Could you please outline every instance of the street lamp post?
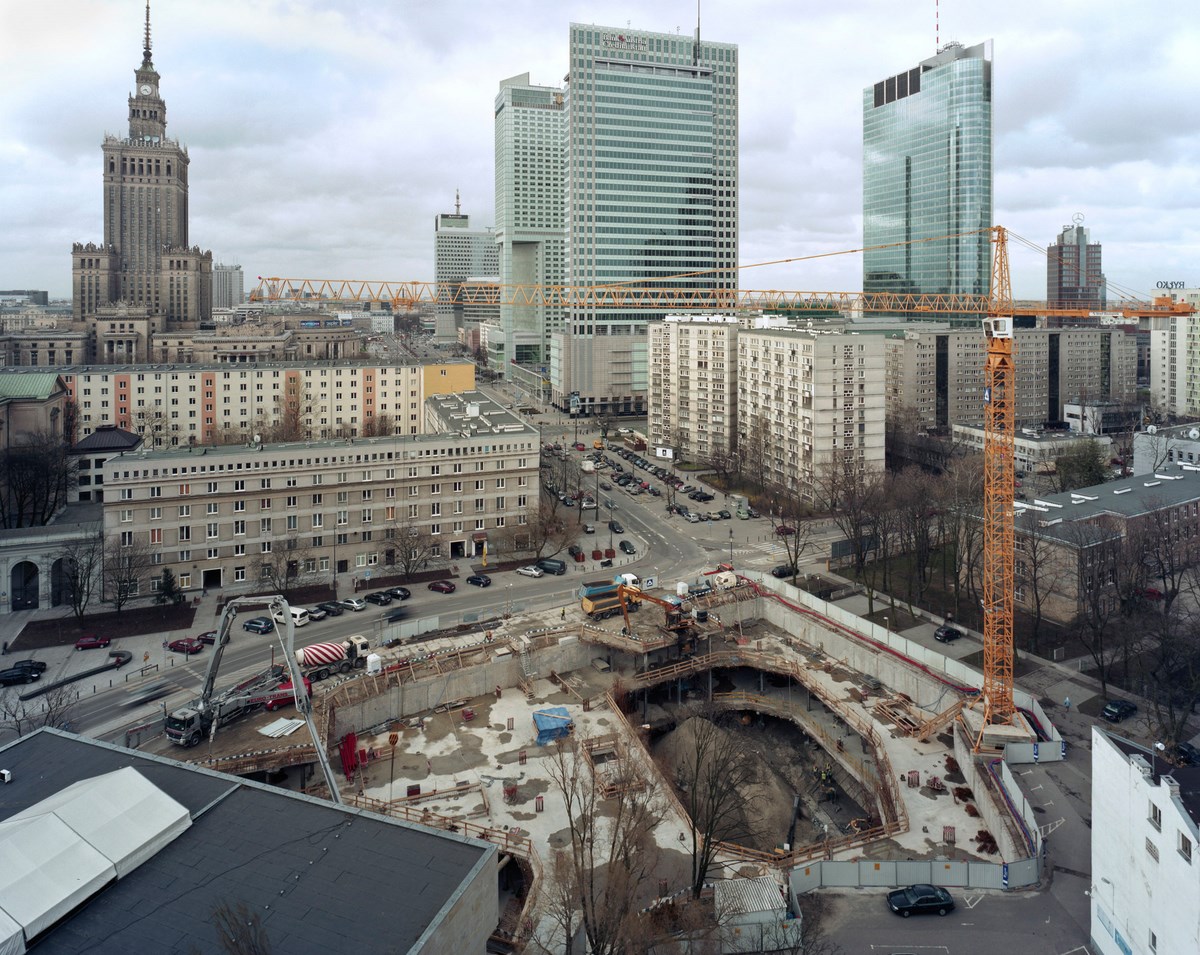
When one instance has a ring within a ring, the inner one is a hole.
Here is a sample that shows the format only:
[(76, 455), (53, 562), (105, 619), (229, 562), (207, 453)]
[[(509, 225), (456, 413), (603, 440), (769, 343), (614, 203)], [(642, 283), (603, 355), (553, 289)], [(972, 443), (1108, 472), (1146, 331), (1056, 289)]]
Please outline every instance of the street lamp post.
[(732, 526), (729, 529), (729, 544), (730, 552), (729, 561), (731, 566), (733, 565), (734, 557), (734, 534)]

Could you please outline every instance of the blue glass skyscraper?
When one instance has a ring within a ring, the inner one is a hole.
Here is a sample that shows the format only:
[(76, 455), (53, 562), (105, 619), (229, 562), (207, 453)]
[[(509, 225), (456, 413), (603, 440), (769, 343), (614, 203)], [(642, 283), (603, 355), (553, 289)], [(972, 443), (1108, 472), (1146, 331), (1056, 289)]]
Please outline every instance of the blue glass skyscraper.
[(953, 42), (919, 65), (866, 88), (863, 95), (863, 162), (864, 290), (875, 291), (987, 295), (989, 289), (991, 253), (988, 233), (993, 213), (992, 57), (990, 40), (967, 49)]

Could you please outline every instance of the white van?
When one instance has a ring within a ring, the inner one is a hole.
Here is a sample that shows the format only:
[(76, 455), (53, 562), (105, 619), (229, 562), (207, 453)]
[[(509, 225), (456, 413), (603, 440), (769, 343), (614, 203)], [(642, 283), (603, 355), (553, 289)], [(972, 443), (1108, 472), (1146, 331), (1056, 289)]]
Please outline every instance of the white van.
[[(310, 622), (310, 618), (308, 610), (304, 608), (291, 606), (289, 610), (294, 627), (301, 627), (306, 625)], [(282, 610), (278, 610), (273, 613), (274, 620), (279, 623), (285, 623), (286, 620)]]

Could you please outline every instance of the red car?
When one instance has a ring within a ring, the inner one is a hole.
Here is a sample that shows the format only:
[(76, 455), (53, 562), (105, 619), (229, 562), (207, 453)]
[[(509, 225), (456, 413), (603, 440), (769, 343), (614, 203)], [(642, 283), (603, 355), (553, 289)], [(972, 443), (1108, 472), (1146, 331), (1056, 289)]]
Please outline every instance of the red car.
[(200, 634), (194, 638), (203, 644), (210, 645), (215, 645), (218, 634), (218, 630), (211, 630)]
[(111, 638), (92, 634), (80, 637), (74, 644), (75, 650), (80, 650), (109, 647), (111, 643)]
[(457, 586), (449, 580), (440, 580), (432, 582), (428, 585), (428, 589), (436, 592), (449, 594), (455, 592)]
[(580, 442), (576, 442), (573, 447), (576, 451), (583, 451), (587, 449), (584, 444)]
[(204, 643), (198, 638), (189, 637), (175, 640), (168, 643), (168, 650), (175, 652), (181, 652), (188, 656), (199, 653), (204, 649)]

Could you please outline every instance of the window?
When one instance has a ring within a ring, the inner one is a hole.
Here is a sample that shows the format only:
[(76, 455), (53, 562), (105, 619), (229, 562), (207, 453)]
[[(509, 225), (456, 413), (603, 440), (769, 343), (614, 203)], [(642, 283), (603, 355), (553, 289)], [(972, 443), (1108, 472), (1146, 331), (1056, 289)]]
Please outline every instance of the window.
[(1180, 854), (1187, 862), (1190, 865), (1192, 861), (1192, 851), (1193, 847), (1192, 842), (1184, 833), (1180, 832), (1178, 850)]
[(219, 524), (216, 522), (207, 523), (206, 532), (207, 539), (216, 539), (219, 535)]
[(211, 547), (207, 549), (207, 559), (218, 559), (220, 555), (219, 548), (211, 548)]
[(234, 556), (237, 557), (246, 556), (246, 545), (243, 543), (239, 543), (234, 545)]
[(178, 558), (180, 562), (190, 561), (191, 557), (191, 553), (190, 549), (185, 549), (178, 552)]
[(180, 526), (178, 534), (178, 540), (181, 542), (191, 540), (190, 526)]
[(315, 506), (321, 505), (323, 501), (323, 495), (318, 493), (312, 495), (312, 505)]
[(260, 518), (260, 534), (270, 534), (272, 531), (272, 522), (271, 518)]
[(361, 513), (361, 523), (369, 523), (373, 522), (373, 509), (363, 509)]
[(319, 514), (312, 515), (312, 520), (311, 525), (313, 529), (321, 528), (323, 525), (323, 515)]
[(133, 490), (130, 488), (120, 488), (120, 500), (124, 501), (133, 499)]
[(123, 523), (128, 523), (133, 521), (133, 509), (123, 509), (120, 513), (120, 521)]
[(343, 504), (348, 503), (348, 492), (344, 491), (339, 491), (341, 492), (337, 492), (337, 504)]
[(1161, 831), (1162, 825), (1162, 818), (1161, 809), (1151, 802), (1149, 806), (1149, 813), (1148, 820), (1155, 830)]
[(219, 514), (219, 504), (214, 502), (207, 503), (207, 515), (215, 515)]
[(297, 496), (288, 496), (286, 499), (286, 506), (290, 508), (297, 507), (297, 503), (298, 499)]
[(245, 491), (245, 481), (241, 479), (234, 481), (234, 491)]
[(162, 490), (161, 486), (154, 486), (150, 488), (150, 497), (154, 498), (162, 496)]
[(218, 491), (218, 487), (216, 482), (207, 482), (206, 489), (206, 493), (211, 494), (216, 494)]
[(162, 516), (162, 507), (151, 507), (150, 510), (150, 520), (161, 520)]
[(271, 509), (272, 503), (271, 505), (272, 498), (261, 498), (260, 501), (260, 508), (263, 510)]
[(270, 553), (272, 550), (272, 541), (261, 541), (260, 544), (260, 553)]
[(286, 530), (298, 530), (298, 515), (288, 515), (286, 518)]
[(161, 545), (163, 542), (163, 533), (162, 528), (152, 528), (149, 533), (149, 542), (153, 545)]
[(1147, 853), (1155, 862), (1159, 862), (1159, 854), (1156, 846), (1148, 837), (1145, 841), (1145, 848)]
[(244, 500), (236, 500), (233, 504), (233, 509), (235, 513), (240, 512), (244, 512), (246, 508)]
[(348, 524), (348, 511), (343, 509), (344, 510), (338, 510), (336, 514), (336, 521), (339, 526)]
[(246, 533), (246, 520), (235, 520), (233, 524), (235, 536), (244, 536)]
[(235, 582), (242, 582), (246, 581), (246, 568), (243, 564), (242, 566), (235, 566), (234, 571), (234, 578)]
[(189, 505), (183, 505), (178, 507), (178, 517), (183, 518), (190, 517), (191, 510)]
[(1155, 932), (1151, 931), (1149, 933), (1149, 938), (1148, 942), (1150, 951), (1153, 952), (1157, 952), (1157, 940)]

